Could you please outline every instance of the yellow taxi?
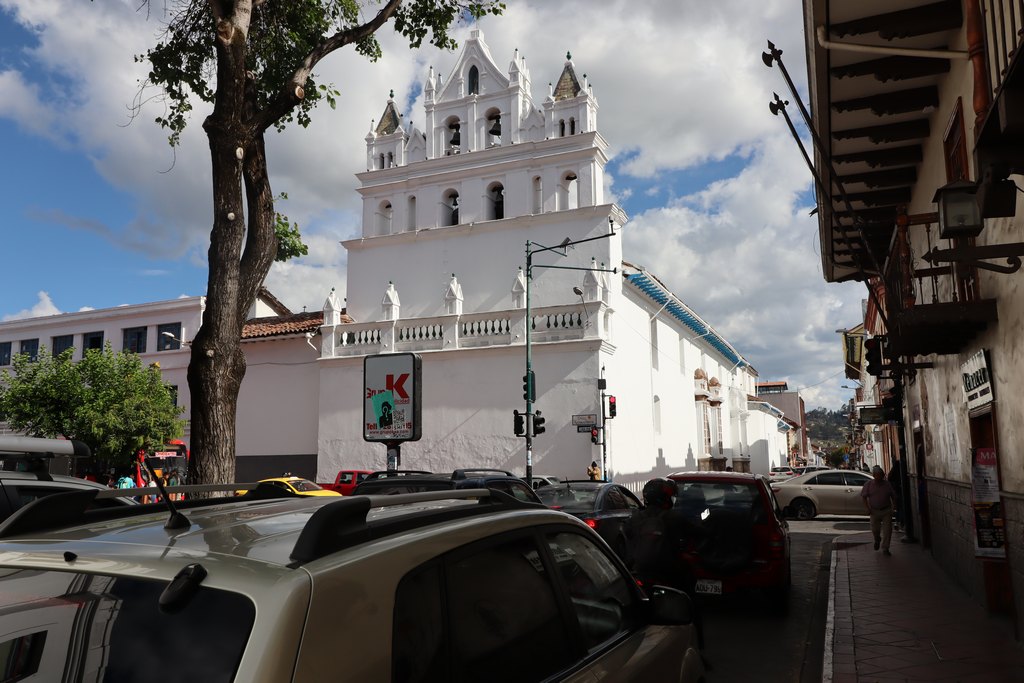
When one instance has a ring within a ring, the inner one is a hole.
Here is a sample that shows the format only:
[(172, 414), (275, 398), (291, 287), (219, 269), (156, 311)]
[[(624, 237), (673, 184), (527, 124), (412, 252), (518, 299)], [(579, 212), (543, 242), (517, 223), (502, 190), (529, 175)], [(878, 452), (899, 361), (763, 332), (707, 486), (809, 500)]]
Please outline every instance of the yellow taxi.
[[(260, 480), (259, 483), (267, 483), (284, 489), (298, 495), (305, 496), (334, 497), (341, 497), (340, 493), (324, 489), (315, 483), (307, 479), (296, 476), (285, 476)], [(243, 495), (248, 491), (244, 490), (236, 491), (236, 495)]]

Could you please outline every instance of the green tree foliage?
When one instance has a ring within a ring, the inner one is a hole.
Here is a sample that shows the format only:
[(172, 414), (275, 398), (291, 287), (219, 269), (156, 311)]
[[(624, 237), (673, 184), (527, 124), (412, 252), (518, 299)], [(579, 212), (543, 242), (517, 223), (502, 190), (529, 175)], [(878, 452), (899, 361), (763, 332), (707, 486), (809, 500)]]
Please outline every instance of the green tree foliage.
[(34, 361), (26, 354), (18, 354), (12, 359), (13, 371), (5, 370), (0, 381), (0, 415), (15, 429), (31, 436), (75, 439), (86, 443), (98, 459), (128, 464), (136, 451), (145, 445), (158, 444), (182, 435), (184, 423), (180, 416), (183, 409), (175, 405), (171, 390), (163, 382), (158, 365), (144, 367), (135, 353), (113, 353), (109, 342), (103, 350), (89, 350), (81, 361), (73, 363), (71, 349), (55, 357), (40, 348), (38, 359)]
[(375, 35), (387, 22), (415, 48), (426, 42), (446, 50), (457, 46), (448, 32), (453, 23), (501, 13), (505, 5), (494, 0), (172, 0), (167, 4), (170, 20), (156, 46), (136, 59), (151, 64), (147, 84), (163, 89), (166, 108), (156, 122), (168, 131), (171, 145), (177, 145), (195, 105), (213, 106), (202, 124), (209, 140), (213, 185), (213, 221), (210, 240), (207, 303), (203, 323), (192, 343), (188, 378), (192, 402), (192, 480), (207, 483), (234, 481), (234, 454), (237, 399), (246, 366), (239, 342), (246, 315), (274, 261), (306, 253), (296, 225), (274, 209), (275, 197), (270, 186), (264, 136), (269, 128), (281, 129), (293, 121), (305, 127), (316, 104), (324, 100), (333, 108), (341, 94), (333, 85), (318, 82), (314, 70), (326, 56), (348, 45), (372, 61), (380, 57), (381, 49)]

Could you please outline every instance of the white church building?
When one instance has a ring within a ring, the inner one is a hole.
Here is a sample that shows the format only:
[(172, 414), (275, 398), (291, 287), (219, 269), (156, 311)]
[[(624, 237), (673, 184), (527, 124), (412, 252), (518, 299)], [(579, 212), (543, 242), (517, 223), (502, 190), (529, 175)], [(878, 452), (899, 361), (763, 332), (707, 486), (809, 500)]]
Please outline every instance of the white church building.
[[(652, 475), (687, 469), (733, 469), (763, 472), (786, 461), (786, 420), (754, 395), (757, 372), (734, 347), (653, 275), (622, 254), (622, 233), (629, 229), (627, 215), (604, 196), (608, 145), (597, 128), (598, 102), (585, 75), (579, 76), (570, 56), (541, 102), (534, 102), (526, 60), (516, 50), (505, 72), (496, 65), (478, 29), (472, 32), (448, 77), (430, 71), (424, 86), (425, 112), (423, 130), (404, 118), (391, 98), (366, 137), (366, 171), (358, 175), (363, 204), (361, 237), (343, 242), (348, 254), (346, 300), (329, 294), (318, 331), (319, 314), (292, 314), (279, 305), (248, 325), (242, 343), (249, 365), (239, 402), (237, 451), (239, 479), (278, 475), (284, 469), (329, 482), (340, 468), (382, 469), (386, 462), (385, 446), (363, 441), (363, 362), (368, 354), (414, 352), (422, 358), (422, 439), (402, 444), (401, 467), (444, 472), (457, 467), (499, 468), (525, 474), (526, 442), (513, 434), (513, 410), (525, 411), (526, 326), (530, 326), (537, 409), (546, 417), (546, 432), (533, 439), (533, 473), (583, 479), (590, 461), (606, 462), (609, 475), (635, 488)], [(6, 341), (17, 351), (28, 333), (44, 340), (58, 317), (0, 324), (0, 367)], [(154, 326), (152, 350), (164, 344), (156, 326), (175, 322), (148, 304), (110, 309), (112, 340), (135, 308)], [(616, 397), (617, 416), (606, 421), (595, 444), (585, 422), (606, 412), (603, 395)], [(555, 247), (535, 254), (527, 309), (526, 252)], [(188, 314), (192, 326), (204, 303), (201, 298)], [(187, 406), (187, 384), (180, 382), (178, 399)], [(594, 238), (562, 250), (557, 245)], [(105, 312), (91, 311), (89, 325)]]

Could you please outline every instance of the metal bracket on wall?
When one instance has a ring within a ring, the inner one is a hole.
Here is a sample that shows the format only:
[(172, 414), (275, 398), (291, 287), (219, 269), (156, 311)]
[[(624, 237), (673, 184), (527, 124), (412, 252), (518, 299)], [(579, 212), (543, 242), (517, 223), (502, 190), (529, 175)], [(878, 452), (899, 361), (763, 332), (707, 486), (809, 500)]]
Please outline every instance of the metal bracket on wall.
[[(973, 246), (962, 246), (945, 249), (932, 249), (921, 257), (930, 264), (944, 263), (958, 263), (998, 273), (1011, 274), (1020, 270), (1022, 265), (1021, 256), (1024, 256), (1024, 243), (1012, 243), (1008, 244)], [(1007, 266), (986, 262), (982, 259), (999, 259), (1006, 258)]]

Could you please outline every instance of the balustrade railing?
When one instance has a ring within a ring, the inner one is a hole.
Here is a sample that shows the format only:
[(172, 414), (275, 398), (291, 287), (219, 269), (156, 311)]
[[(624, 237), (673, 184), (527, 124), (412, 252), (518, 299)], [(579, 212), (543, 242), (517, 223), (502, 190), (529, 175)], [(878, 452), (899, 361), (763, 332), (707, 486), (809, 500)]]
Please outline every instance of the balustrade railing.
[(1021, 45), (1024, 22), (1024, 0), (980, 0), (982, 19), (985, 34), (986, 56), (990, 85), (994, 93), (999, 91), (1010, 64)]

